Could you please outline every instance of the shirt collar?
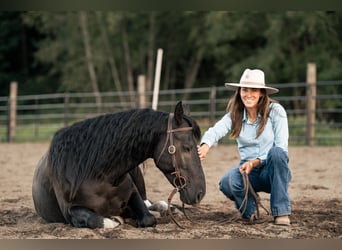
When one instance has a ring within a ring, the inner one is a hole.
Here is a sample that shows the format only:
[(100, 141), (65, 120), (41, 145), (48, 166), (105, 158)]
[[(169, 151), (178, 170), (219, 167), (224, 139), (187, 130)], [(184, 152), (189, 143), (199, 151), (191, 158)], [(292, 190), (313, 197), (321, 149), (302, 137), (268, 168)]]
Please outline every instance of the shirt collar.
[[(245, 122), (248, 120), (247, 111), (245, 107), (243, 111), (243, 116), (242, 121)], [(257, 120), (258, 121), (261, 117), (260, 113), (258, 113)]]
[(245, 108), (244, 108), (243, 112), (243, 116), (242, 121), (247, 121), (247, 112)]

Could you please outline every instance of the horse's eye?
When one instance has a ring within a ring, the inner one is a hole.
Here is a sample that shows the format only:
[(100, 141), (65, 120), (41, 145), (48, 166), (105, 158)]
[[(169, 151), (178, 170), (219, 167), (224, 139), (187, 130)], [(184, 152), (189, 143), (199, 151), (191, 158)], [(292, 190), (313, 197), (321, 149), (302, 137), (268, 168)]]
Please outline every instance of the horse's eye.
[(191, 150), (190, 146), (186, 145), (184, 145), (182, 146), (183, 152), (190, 152)]

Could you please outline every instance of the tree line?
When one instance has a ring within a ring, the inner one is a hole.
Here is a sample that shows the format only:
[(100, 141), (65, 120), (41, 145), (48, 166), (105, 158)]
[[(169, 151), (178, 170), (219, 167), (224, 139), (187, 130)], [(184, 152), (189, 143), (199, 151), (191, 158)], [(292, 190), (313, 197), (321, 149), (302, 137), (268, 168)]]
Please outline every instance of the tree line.
[[(306, 66), (309, 61), (317, 64), (318, 80), (342, 80), (342, 12), (324, 11), (281, 11), (277, 12), (245, 11), (171, 11), (139, 12), (117, 11), (68, 11), (52, 12), (44, 11), (6, 12), (2, 11), (0, 15), (0, 96), (7, 96), (9, 83), (16, 80), (19, 84), (18, 95), (64, 92), (136, 91), (138, 75), (146, 75), (146, 89), (152, 91), (157, 49), (161, 47), (164, 51), (160, 87), (164, 89), (222, 86), (226, 81), (238, 81), (244, 68), (260, 68), (265, 71), (267, 83), (304, 82), (306, 77)], [(336, 86), (323, 91), (341, 91), (341, 86)], [(300, 94), (294, 89), (292, 95)]]

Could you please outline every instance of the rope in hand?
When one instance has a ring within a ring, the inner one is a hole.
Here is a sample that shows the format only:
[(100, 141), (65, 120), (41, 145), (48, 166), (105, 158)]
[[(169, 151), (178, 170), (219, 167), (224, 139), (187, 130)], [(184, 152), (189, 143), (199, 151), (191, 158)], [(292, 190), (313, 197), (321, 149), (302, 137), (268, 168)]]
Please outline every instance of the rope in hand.
[[(259, 195), (256, 193), (251, 184), (249, 181), (248, 174), (244, 171), (242, 174), (243, 181), (244, 185), (244, 198), (238, 210), (240, 211), (237, 215), (232, 218), (226, 219), (223, 220), (218, 222), (218, 224), (229, 223), (236, 221), (241, 218), (241, 216), (246, 210), (248, 199), (249, 194), (250, 192), (255, 203), (257, 212), (257, 215), (251, 216), (249, 222), (251, 223), (255, 222), (255, 220), (260, 218), (259, 206), (263, 208), (268, 216), (270, 213), (261, 202)], [(215, 223), (211, 224), (214, 225)], [(260, 223), (262, 222), (261, 220)]]
[(253, 216), (250, 218), (251, 222), (255, 219), (259, 219), (260, 217), (259, 206), (262, 207), (266, 212), (268, 216), (270, 213), (261, 202), (259, 195), (255, 192), (249, 180), (248, 175), (244, 170), (242, 173), (242, 176), (244, 185), (245, 195), (243, 200), (241, 204), (239, 209), (237, 209), (241, 212), (241, 216), (245, 212), (247, 207), (248, 197), (248, 196), (250, 192), (252, 196), (256, 206), (257, 215), (253, 217)]
[[(270, 213), (267, 209), (261, 202), (261, 200), (258, 194), (256, 193), (251, 184), (248, 177), (248, 174), (244, 171), (243, 173), (242, 171), (242, 176), (244, 185), (244, 189), (245, 193), (244, 198), (238, 210), (239, 210), (241, 215), (246, 211), (248, 200), (249, 193), (252, 193), (251, 194), (256, 206), (257, 215), (251, 216), (250, 221), (251, 223), (260, 218), (260, 215), (259, 206), (265, 210), (267, 215), (271, 214)], [(182, 229), (186, 229), (184, 227), (179, 224), (179, 223), (174, 217), (171, 210), (171, 201), (174, 195), (178, 192), (178, 188), (174, 188), (172, 192), (170, 194), (168, 198), (168, 214), (170, 218), (176, 225)], [(235, 217), (235, 218), (228, 220), (224, 220), (220, 222), (219, 223), (219, 224), (227, 222), (232, 222), (238, 219), (240, 217)], [(187, 215), (185, 212), (184, 203), (183, 204), (183, 212), (185, 216), (188, 220), (192, 221)]]

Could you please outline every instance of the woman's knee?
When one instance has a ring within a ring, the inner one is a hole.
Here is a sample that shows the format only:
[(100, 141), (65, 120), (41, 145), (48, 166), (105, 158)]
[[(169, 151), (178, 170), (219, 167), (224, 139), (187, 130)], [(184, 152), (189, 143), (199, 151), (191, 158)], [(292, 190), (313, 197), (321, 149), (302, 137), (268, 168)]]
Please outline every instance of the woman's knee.
[(268, 153), (268, 157), (267, 157), (270, 162), (270, 160), (275, 161), (283, 161), (288, 162), (288, 158), (287, 154), (282, 148), (278, 147), (272, 147), (269, 151)]
[(287, 176), (288, 180), (288, 182), (291, 178), (291, 172), (288, 165), (289, 159), (287, 154), (282, 148), (278, 147), (273, 147), (269, 152), (268, 154), (267, 165), (271, 172), (270, 173), (276, 172), (282, 176)]
[(243, 191), (243, 185), (241, 175), (238, 168), (234, 168), (226, 173), (221, 179), (219, 183), (219, 188), (227, 197), (232, 198), (235, 196), (236, 192), (241, 192), (242, 189)]

